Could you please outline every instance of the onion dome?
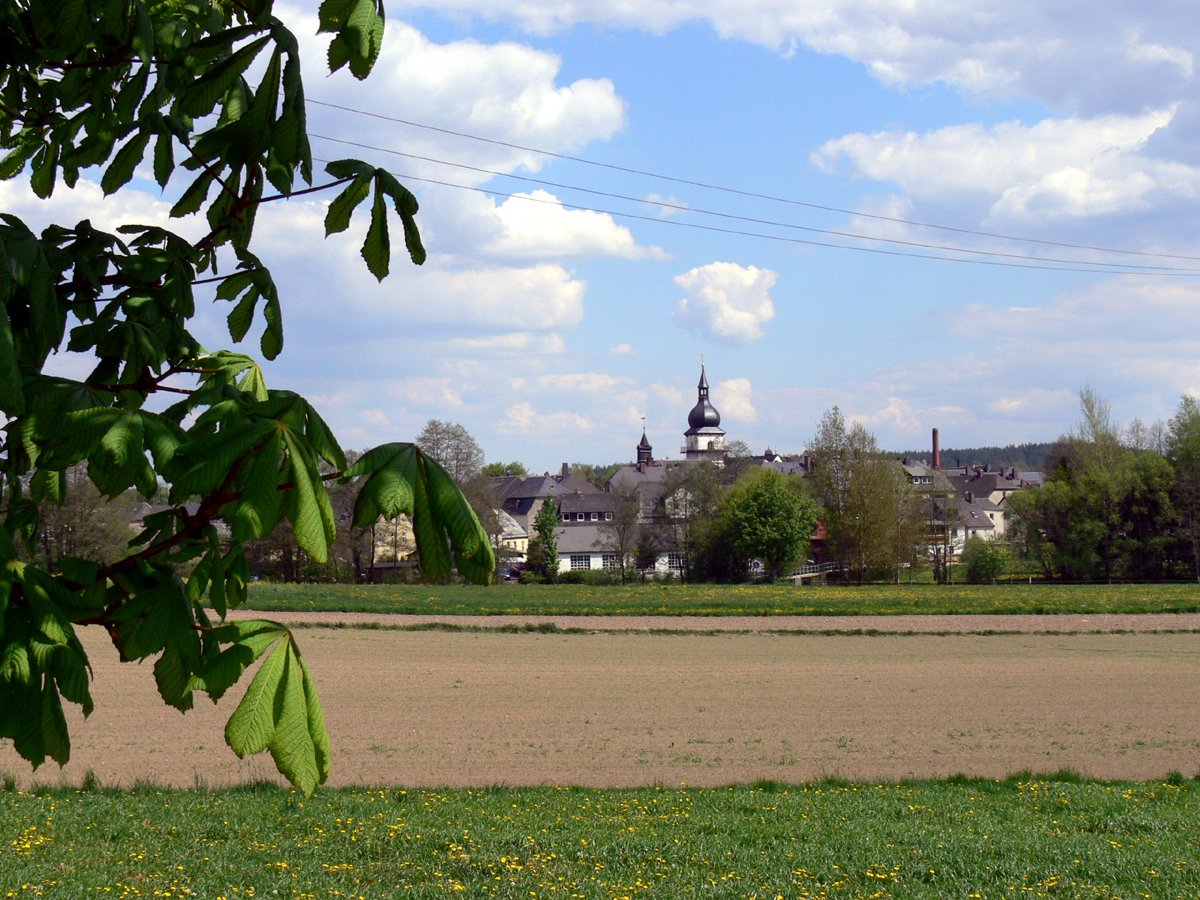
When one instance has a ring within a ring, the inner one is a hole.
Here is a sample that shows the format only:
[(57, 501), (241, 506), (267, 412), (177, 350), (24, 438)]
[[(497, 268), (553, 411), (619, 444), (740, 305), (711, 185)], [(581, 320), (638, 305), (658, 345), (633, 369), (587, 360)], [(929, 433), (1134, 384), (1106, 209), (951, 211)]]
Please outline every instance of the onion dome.
[(685, 435), (695, 434), (702, 429), (713, 428), (719, 428), (720, 422), (720, 414), (712, 405), (709, 400), (709, 389), (703, 365), (698, 388), (698, 401), (689, 414), (688, 419), (689, 428)]

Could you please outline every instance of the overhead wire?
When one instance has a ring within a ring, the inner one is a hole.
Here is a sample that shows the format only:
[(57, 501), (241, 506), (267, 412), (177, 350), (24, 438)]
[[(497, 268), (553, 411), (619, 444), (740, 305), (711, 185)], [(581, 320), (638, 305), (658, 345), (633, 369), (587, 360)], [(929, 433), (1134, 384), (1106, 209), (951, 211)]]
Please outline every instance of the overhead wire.
[[(1011, 268), (1093, 274), (1113, 274), (1113, 270), (1089, 267), (1068, 263), (1054, 264), (1055, 260), (1046, 260), (1047, 264), (1011, 262), (1001, 260), (952, 257), (906, 251), (890, 250), (877, 247), (864, 247), (726, 228), (698, 223), (664, 220), (654, 217), (567, 203), (556, 198), (546, 199), (504, 192), (472, 185), (466, 185), (403, 173), (392, 173), (402, 180), (459, 189), (490, 196), (519, 199), (569, 210), (592, 211), (618, 217), (710, 232), (809, 246), (946, 262), (993, 266)], [(1138, 274), (1178, 277), (1179, 273), (1149, 270)], [(314, 161), (329, 162), (315, 157)]]
[[(1020, 266), (1024, 268), (1054, 269), (1095, 273), (1128, 270), (1133, 273), (1190, 276), (1200, 275), (1200, 268), (1067, 259), (1003, 251), (976, 249), (895, 238), (882, 237), (740, 215), (658, 200), (653, 200), (509, 173), (311, 132), (310, 137), (335, 143), (389, 154), (415, 160), (562, 190), (567, 190), (655, 207), (695, 213), (753, 224), (790, 229), (836, 237), (953, 253), (1058, 264), (1051, 266)], [(694, 227), (696, 224), (591, 207), (562, 204), (566, 208), (597, 211), (610, 215), (674, 226)], [(448, 182), (419, 178), (409, 175), (408, 179), (513, 198), (535, 200), (539, 198)], [(784, 240), (778, 237), (760, 233), (710, 227), (705, 229), (736, 235)], [(850, 249), (872, 249), (815, 241), (796, 241), (816, 246)], [(947, 259), (937, 255), (894, 253), (928, 259)], [(1069, 269), (1065, 266), (1084, 266), (1089, 268)]]
[(1200, 262), (1200, 256), (1116, 248), (1067, 242), (965, 228), (847, 209), (726, 186), (619, 165), (527, 146), (338, 104), (307, 98), (308, 103), (421, 129), (548, 157), (689, 186), (821, 211), (830, 212), (912, 226), (1009, 241), (1113, 254), (1194, 261)]

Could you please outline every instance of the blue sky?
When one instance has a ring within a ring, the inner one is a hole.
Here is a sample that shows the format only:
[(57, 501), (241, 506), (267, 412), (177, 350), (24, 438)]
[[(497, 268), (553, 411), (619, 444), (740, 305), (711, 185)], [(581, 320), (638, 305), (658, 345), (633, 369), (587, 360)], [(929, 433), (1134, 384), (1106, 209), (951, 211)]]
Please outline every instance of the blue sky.
[[(520, 460), (536, 472), (570, 461), (608, 462), (632, 458), (644, 417), (657, 456), (677, 457), (703, 356), (729, 438), (797, 453), (834, 403), (893, 450), (925, 447), (935, 426), (945, 447), (1051, 440), (1074, 424), (1079, 386), (1095, 387), (1119, 421), (1168, 419), (1183, 392), (1200, 393), (1200, 287), (1192, 276), (997, 267), (801, 244), (687, 227), (703, 225), (880, 250), (961, 256), (869, 241), (871, 237), (1014, 254), (1000, 259), (1055, 255), (1088, 269), (1103, 263), (1200, 267), (1200, 261), (1106, 253), (925, 228), (918, 223), (1103, 248), (1199, 257), (1196, 208), (1200, 189), (1200, 116), (1194, 68), (1198, 29), (1189, 4), (960, 2), (688, 0), (619, 4), (597, 0), (390, 2), (383, 55), (369, 81), (324, 76), (312, 5), (279, 9), (308, 49), (307, 97), (538, 150), (850, 212), (829, 212), (622, 172), (312, 105), (310, 131), (383, 149), (354, 148), (313, 137), (315, 156), (368, 158), (402, 174), (477, 188), (480, 192), (413, 181), (430, 261), (419, 270), (396, 258), (391, 278), (377, 286), (356, 259), (362, 231), (322, 240), (323, 198), (307, 198), (263, 211), (257, 237), (285, 297), (286, 350), (267, 370), (270, 382), (314, 397), (347, 448), (413, 438), (429, 417), (462, 422), (494, 460)], [(145, 181), (107, 203), (83, 181), (41, 209), (21, 183), (0, 184), (0, 202), (32, 222), (90, 215), (98, 225), (163, 216), (170, 200)], [(207, 307), (198, 326), (207, 346), (227, 346), (222, 308)], [(387, 154), (385, 148), (488, 169), (495, 176)], [(673, 203), (683, 211), (581, 192), (578, 188)], [(704, 211), (764, 220), (763, 225), (716, 218)], [(796, 228), (843, 231), (860, 237), (837, 238)], [(540, 178), (559, 187), (531, 184), (506, 175)]]

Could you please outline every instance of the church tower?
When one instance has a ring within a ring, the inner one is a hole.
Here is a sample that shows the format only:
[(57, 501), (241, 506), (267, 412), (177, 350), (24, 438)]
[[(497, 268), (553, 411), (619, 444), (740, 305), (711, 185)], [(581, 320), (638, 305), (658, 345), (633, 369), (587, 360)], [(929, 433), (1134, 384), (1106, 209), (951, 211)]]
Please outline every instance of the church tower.
[(720, 415), (709, 400), (709, 389), (703, 363), (698, 388), (698, 400), (688, 417), (689, 428), (684, 432), (685, 442), (682, 449), (688, 460), (701, 460), (708, 459), (716, 461), (725, 460), (725, 431), (720, 428)]
[(641, 440), (637, 446), (637, 463), (640, 465), (649, 465), (653, 464), (652, 447), (648, 440), (644, 424), (643, 427), (643, 434)]

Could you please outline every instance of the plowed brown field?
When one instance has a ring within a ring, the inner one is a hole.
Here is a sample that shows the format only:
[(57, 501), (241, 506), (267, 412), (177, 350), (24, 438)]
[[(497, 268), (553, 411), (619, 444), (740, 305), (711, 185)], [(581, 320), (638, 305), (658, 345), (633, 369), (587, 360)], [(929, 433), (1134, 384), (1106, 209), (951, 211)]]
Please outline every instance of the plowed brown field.
[[(841, 619), (839, 626), (958, 634), (818, 635), (774, 634), (752, 629), (829, 628), (812, 620), (700, 620), (702, 629), (725, 628), (725, 633), (654, 634), (635, 630), (573, 634), (412, 632), (314, 628), (297, 633), (316, 678), (333, 741), (333, 784), (416, 786), (575, 784), (592, 786), (713, 785), (767, 778), (792, 782), (830, 776), (870, 780), (967, 774), (998, 777), (1025, 769), (1042, 772), (1068, 767), (1097, 778), (1140, 779), (1200, 771), (1200, 634), (1160, 632), (1199, 627), (1193, 616), (1163, 618), (1019, 617), (1039, 628), (975, 616), (907, 623), (891, 620)], [(186, 717), (165, 707), (155, 692), (150, 665), (119, 665), (102, 632), (83, 635), (95, 668), (95, 713), (86, 722), (70, 708), (73, 760), (61, 773), (51, 764), (33, 775), (8, 746), (0, 748), (0, 769), (23, 781), (79, 783), (88, 768), (106, 785), (148, 780), (171, 786), (222, 785), (275, 776), (269, 756), (240, 761), (225, 747), (221, 730), (242, 691), (236, 688), (217, 708), (201, 696)], [(608, 629), (644, 626), (610, 619), (599, 625)], [(972, 635), (986, 629), (1043, 633)], [(677, 630), (689, 623), (655, 621)], [(1088, 633), (1124, 629), (1142, 633)]]

